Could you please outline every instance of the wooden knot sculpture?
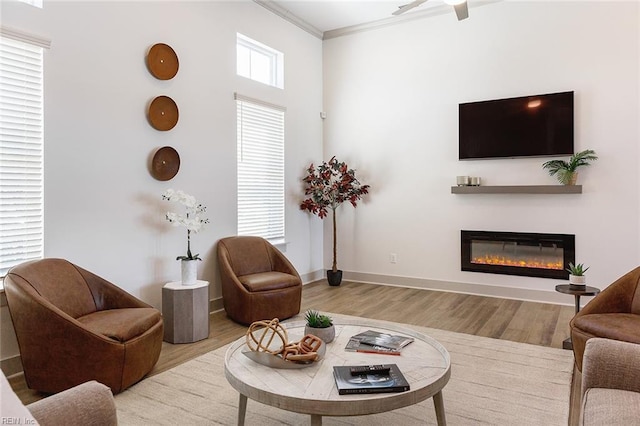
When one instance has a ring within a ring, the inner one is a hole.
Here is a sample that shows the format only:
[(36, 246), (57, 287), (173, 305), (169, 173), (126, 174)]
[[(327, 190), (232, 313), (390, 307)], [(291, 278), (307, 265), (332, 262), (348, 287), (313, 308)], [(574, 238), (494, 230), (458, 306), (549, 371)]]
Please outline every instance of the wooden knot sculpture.
[[(288, 336), (286, 330), (279, 322), (278, 318), (275, 318), (267, 322), (266, 320), (253, 322), (250, 326), (246, 334), (246, 338), (247, 346), (253, 351), (270, 353), (274, 355), (280, 354), (284, 350), (288, 343)], [(276, 344), (276, 347), (273, 346), (273, 339), (277, 336), (280, 341), (280, 345)]]
[(315, 361), (318, 357), (317, 353), (322, 344), (322, 340), (313, 335), (306, 335), (298, 342), (288, 342), (288, 337), (286, 329), (280, 324), (278, 319), (275, 318), (269, 321), (265, 320), (252, 323), (246, 333), (246, 342), (248, 347), (253, 351), (269, 353), (276, 356), (279, 356), (288, 361), (305, 363)]

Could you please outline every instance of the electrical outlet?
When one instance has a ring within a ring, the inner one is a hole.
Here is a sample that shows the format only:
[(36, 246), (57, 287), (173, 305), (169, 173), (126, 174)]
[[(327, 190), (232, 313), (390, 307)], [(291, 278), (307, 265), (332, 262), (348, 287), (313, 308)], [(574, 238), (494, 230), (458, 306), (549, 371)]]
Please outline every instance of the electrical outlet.
[(390, 263), (395, 264), (397, 263), (397, 254), (395, 253), (390, 253), (389, 257), (390, 261)]

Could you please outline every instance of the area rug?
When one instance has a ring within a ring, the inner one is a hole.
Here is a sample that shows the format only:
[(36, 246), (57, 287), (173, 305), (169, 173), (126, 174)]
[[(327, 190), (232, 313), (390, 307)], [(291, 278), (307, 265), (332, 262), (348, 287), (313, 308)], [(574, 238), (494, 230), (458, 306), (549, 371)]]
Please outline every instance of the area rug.
[[(446, 416), (448, 425), (566, 425), (568, 421), (570, 386), (574, 356), (569, 351), (414, 326), (404, 325), (438, 340), (449, 351), (451, 358), (451, 378), (443, 392)], [(224, 356), (228, 346), (224, 346), (163, 373), (148, 378), (116, 396), (119, 425), (237, 425), (238, 394), (224, 378)], [(385, 413), (355, 417), (323, 417), (323, 425), (412, 425), (437, 424), (432, 399), (415, 405)], [(309, 425), (309, 416), (282, 410), (249, 400), (245, 423), (249, 425)], [(335, 318), (354, 318), (341, 315), (331, 315)]]

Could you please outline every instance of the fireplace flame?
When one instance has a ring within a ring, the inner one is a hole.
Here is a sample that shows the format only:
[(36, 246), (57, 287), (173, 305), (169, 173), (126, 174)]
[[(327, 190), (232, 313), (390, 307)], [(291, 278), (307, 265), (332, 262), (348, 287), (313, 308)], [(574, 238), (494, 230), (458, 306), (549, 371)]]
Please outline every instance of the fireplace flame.
[(471, 259), (471, 263), (480, 264), (502, 266), (507, 266), (527, 268), (563, 270), (563, 261), (552, 262), (533, 259), (522, 260), (518, 259), (511, 259), (506, 257), (493, 255), (487, 255), (480, 257), (475, 257)]

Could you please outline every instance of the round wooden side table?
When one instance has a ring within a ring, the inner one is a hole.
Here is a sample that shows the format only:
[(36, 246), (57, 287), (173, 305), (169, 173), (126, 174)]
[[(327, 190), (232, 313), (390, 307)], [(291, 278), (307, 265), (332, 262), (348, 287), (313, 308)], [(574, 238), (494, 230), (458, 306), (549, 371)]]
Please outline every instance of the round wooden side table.
[[(575, 300), (575, 313), (577, 314), (580, 309), (580, 296), (593, 296), (597, 295), (600, 291), (600, 289), (594, 287), (586, 286), (583, 288), (577, 287), (573, 285), (567, 284), (556, 285), (555, 290), (558, 292), (565, 294), (573, 295)], [(570, 337), (563, 341), (563, 349), (573, 350), (572, 346), (571, 337)]]

